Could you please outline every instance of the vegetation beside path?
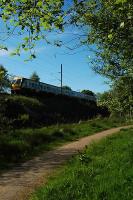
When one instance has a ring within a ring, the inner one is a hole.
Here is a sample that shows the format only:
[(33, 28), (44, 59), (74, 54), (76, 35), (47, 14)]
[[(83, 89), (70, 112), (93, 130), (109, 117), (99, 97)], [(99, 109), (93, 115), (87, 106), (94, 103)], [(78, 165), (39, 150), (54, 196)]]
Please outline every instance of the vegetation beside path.
[(0, 170), (6, 169), (11, 167), (15, 164), (19, 162), (23, 162), (42, 152), (42, 151), (51, 149), (56, 146), (68, 141), (70, 141), (89, 135), (91, 135), (99, 131), (100, 131), (111, 128), (112, 127), (120, 126), (125, 123), (124, 122), (111, 119), (95, 119), (80, 123), (76, 124), (73, 124), (57, 125), (46, 127), (33, 129), (31, 128), (14, 130), (2, 131), (0, 133)]
[(66, 167), (61, 170), (55, 177), (50, 179), (47, 185), (43, 186), (36, 191), (29, 200), (71, 200), (106, 200), (119, 200), (117, 199), (125, 200), (129, 200), (133, 199), (133, 167), (132, 169), (133, 161), (133, 128), (121, 130), (118, 134), (102, 139), (102, 141), (93, 144), (82, 153), (77, 156), (70, 161)]

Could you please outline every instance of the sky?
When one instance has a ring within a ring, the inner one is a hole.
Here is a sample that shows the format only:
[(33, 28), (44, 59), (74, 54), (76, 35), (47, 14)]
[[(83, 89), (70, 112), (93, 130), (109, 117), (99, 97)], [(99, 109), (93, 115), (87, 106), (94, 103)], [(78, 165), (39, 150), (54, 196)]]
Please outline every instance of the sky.
[[(10, 56), (10, 54), (15, 48), (22, 39), (17, 36), (12, 36), (7, 40), (3, 43), (8, 46), (8, 52), (0, 49), (0, 63), (7, 68), (9, 74), (29, 78), (32, 73), (36, 71), (40, 78), (40, 82), (48, 83), (53, 85), (60, 86), (60, 75), (61, 63), (63, 66), (63, 85), (67, 85), (76, 91), (80, 91), (84, 89), (89, 89), (96, 93), (101, 92), (107, 91), (110, 87), (104, 82), (107, 82), (107, 79), (95, 73), (92, 69), (91, 59), (95, 56), (93, 52), (88, 48), (83, 46), (74, 50), (67, 49), (77, 46), (79, 42), (79, 36), (82, 32), (82, 30), (74, 28), (75, 27), (71, 27), (61, 34), (57, 33), (47, 33), (47, 37), (50, 41), (59, 40), (63, 41), (64, 45), (60, 48), (52, 45), (48, 45), (43, 41), (39, 41), (35, 49), (37, 57), (35, 60), (26, 62), (24, 60), (29, 57), (27, 52), (22, 52), (20, 56)], [(93, 45), (92, 48), (96, 48)]]

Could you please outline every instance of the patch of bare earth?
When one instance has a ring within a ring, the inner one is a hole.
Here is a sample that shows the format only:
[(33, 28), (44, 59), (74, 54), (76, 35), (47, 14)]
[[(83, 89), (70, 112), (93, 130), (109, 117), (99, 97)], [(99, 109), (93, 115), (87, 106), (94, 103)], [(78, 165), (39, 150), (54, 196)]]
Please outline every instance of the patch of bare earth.
[(8, 172), (4, 173), (0, 176), (0, 200), (24, 200), (28, 198), (30, 194), (34, 191), (34, 189), (43, 183), (46, 183), (47, 180), (50, 175), (60, 166), (66, 161), (83, 149), (88, 145), (94, 141), (97, 141), (104, 137), (105, 137), (114, 133), (117, 133), (120, 129), (125, 128), (133, 127), (133, 126), (124, 126), (126, 127), (112, 128), (112, 129), (100, 132), (94, 135), (85, 137), (78, 140), (79, 141), (72, 142), (56, 149), (57, 150), (52, 150), (48, 152), (46, 152), (35, 158), (25, 163), (20, 166), (16, 167)]

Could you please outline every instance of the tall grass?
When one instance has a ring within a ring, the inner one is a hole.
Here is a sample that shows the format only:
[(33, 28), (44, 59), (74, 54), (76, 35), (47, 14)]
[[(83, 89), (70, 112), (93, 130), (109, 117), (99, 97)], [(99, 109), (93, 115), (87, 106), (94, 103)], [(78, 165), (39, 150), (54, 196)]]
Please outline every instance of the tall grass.
[(57, 177), (51, 178), (46, 186), (43, 186), (34, 193), (30, 200), (92, 200), (129, 200), (133, 199), (133, 129), (126, 129), (128, 130), (123, 130), (118, 134), (107, 138), (98, 143), (92, 145), (88, 148), (85, 151), (69, 162), (67, 166), (59, 173)]

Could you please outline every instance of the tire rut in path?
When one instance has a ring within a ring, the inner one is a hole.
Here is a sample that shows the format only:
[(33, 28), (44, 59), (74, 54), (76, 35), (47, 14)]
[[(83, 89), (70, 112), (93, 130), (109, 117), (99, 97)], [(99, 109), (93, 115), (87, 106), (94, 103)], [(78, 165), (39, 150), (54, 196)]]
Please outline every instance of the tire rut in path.
[(28, 161), (20, 166), (16, 167), (8, 172), (4, 173), (0, 176), (0, 200), (26, 200), (29, 196), (29, 195), (35, 188), (43, 183), (47, 183), (46, 182), (49, 176), (50, 175), (60, 166), (66, 161), (83, 149), (88, 145), (94, 141), (100, 140), (102, 138), (117, 132), (121, 129), (124, 128), (128, 128), (133, 127), (133, 126), (123, 126), (125, 127), (114, 128), (100, 132), (94, 135), (89, 136), (82, 138), (77, 141), (64, 145), (60, 147), (55, 150), (52, 150), (48, 152), (46, 152), (39, 156), (34, 158), (33, 160)]

